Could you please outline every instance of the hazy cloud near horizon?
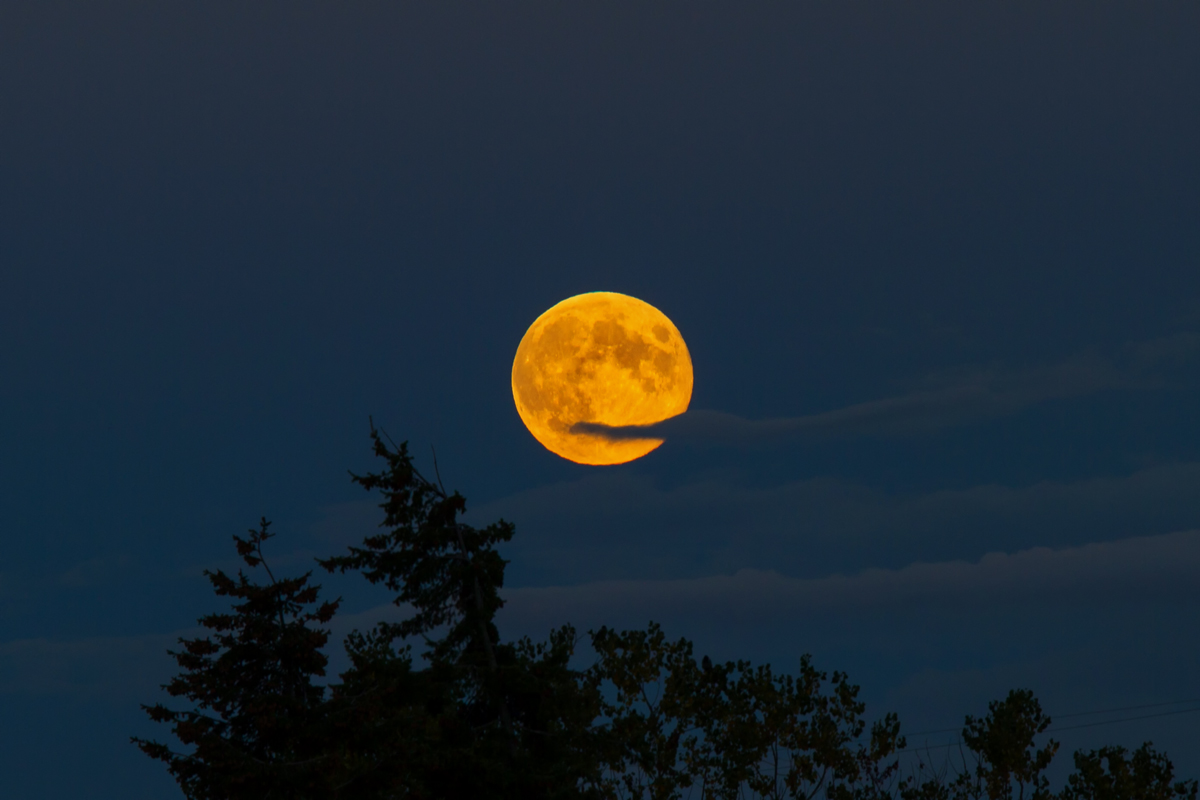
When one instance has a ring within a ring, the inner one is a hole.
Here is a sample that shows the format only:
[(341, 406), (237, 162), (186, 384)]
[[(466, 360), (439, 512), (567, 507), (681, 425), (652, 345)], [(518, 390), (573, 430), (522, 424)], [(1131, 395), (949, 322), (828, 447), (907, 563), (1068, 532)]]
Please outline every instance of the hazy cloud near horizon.
[(167, 653), (167, 649), (176, 649), (180, 636), (195, 636), (201, 629), (193, 627), (165, 634), (65, 639), (38, 638), (13, 640), (0, 643), (0, 695), (19, 693), (34, 695), (71, 695), (103, 700), (113, 703), (151, 702), (159, 684), (167, 680), (175, 663)]
[(1039, 604), (1059, 599), (1098, 605), (1152, 599), (1200, 600), (1200, 531), (1193, 530), (1058, 549), (1037, 547), (1010, 553), (992, 552), (975, 561), (916, 562), (898, 569), (867, 569), (854, 574), (835, 574), (819, 578), (791, 578), (772, 570), (742, 569), (733, 574), (674, 580), (600, 581), (572, 586), (512, 588), (504, 591), (510, 615), (527, 616), (535, 611), (571, 619), (635, 612), (653, 607), (691, 614), (759, 617), (776, 615), (787, 616), (799, 610), (823, 612), (886, 608), (890, 611), (927, 604), (949, 608), (996, 603)]
[[(1033, 687), (1048, 709), (1061, 713), (1195, 696), (1191, 680), (1200, 649), (1180, 634), (1200, 624), (1200, 531), (1191, 530), (1056, 549), (1037, 547), (965, 561), (916, 562), (897, 569), (876, 569), (804, 579), (753, 569), (695, 579), (599, 581), (578, 585), (506, 589), (498, 622), (504, 635), (543, 639), (550, 629), (569, 622), (581, 632), (599, 627), (642, 628), (651, 620), (661, 623), (668, 636), (691, 638), (700, 653), (719, 659), (747, 658), (789, 671), (803, 652), (813, 654), (818, 668), (846, 670), (864, 688), (873, 713), (897, 709), (909, 731), (960, 723), (963, 713), (980, 713), (990, 700), (1017, 686)], [(1147, 735), (1185, 758), (1200, 742), (1185, 716), (1150, 724), (1135, 723), (1063, 737), (1070, 748)], [(341, 619), (338, 631), (401, 617), (403, 610), (384, 604)], [(1165, 659), (1155, 646), (1167, 638), (1180, 645)], [(998, 660), (988, 655), (998, 650), (1006, 655)], [(584, 646), (580, 663), (591, 658)]]
[(597, 473), (578, 480), (531, 489), (470, 510), (467, 520), (479, 524), (501, 517), (517, 523), (517, 535), (505, 551), (513, 560), (509, 585), (569, 584), (608, 578), (675, 578), (725, 574), (744, 568), (771, 569), (801, 578), (872, 568), (898, 568), (915, 561), (972, 560), (994, 551), (1012, 552), (1033, 547), (1064, 547), (1190, 528), (1200, 516), (1200, 462), (1153, 465), (1128, 474), (1013, 486), (990, 484), (925, 492), (896, 492), (827, 477), (791, 481), (772, 486), (744, 485), (736, 475), (701, 476), (674, 486), (660, 486), (652, 477), (628, 473)]
[[(896, 569), (870, 569), (851, 574), (795, 579), (770, 570), (743, 569), (733, 574), (682, 580), (601, 581), (579, 585), (506, 590), (500, 621), (504, 634), (543, 637), (550, 628), (570, 621), (580, 630), (601, 626), (641, 628), (651, 619), (662, 623), (668, 636), (694, 639), (698, 651), (720, 659), (748, 658), (791, 670), (802, 653), (813, 653), (818, 668), (845, 670), (863, 686), (873, 714), (897, 710), (908, 731), (959, 725), (964, 713), (983, 713), (987, 702), (1016, 687), (1032, 687), (1048, 709), (1058, 714), (1195, 697), (1194, 675), (1200, 648), (1187, 633), (1200, 627), (1200, 531), (1191, 530), (1060, 548), (1037, 547), (964, 561), (918, 562)], [(1150, 738), (1173, 754), (1179, 768), (1199, 769), (1200, 732), (1193, 714), (1058, 735), (1069, 751), (1115, 740), (1133, 747)]]
[[(831, 629), (850, 617), (870, 617), (875, 621), (916, 620), (984, 613), (1024, 615), (1032, 611), (1078, 607), (1119, 609), (1147, 603), (1167, 603), (1200, 612), (1200, 529), (1057, 549), (1037, 547), (1011, 553), (995, 552), (973, 561), (915, 562), (898, 569), (869, 569), (853, 574), (834, 574), (816, 578), (792, 578), (771, 570), (742, 569), (732, 574), (687, 579), (598, 581), (569, 586), (507, 588), (501, 591), (506, 603), (498, 620), (506, 635), (543, 636), (549, 629), (570, 622), (582, 631), (592, 627), (642, 627), (651, 619), (667, 622), (681, 635), (740, 639), (757, 635), (763, 622), (770, 631), (789, 621), (823, 619)], [(25, 639), (0, 643), (0, 693), (18, 691), (45, 693), (112, 691), (117, 685), (146, 688), (145, 676), (128, 676), (120, 665), (126, 659), (162, 668), (178, 638), (198, 635), (202, 629), (192, 627), (166, 634), (70, 639)], [(366, 629), (379, 620), (402, 618), (404, 609), (385, 603), (335, 617), (330, 651), (336, 653), (340, 638), (353, 629)]]
[[(1036, 547), (969, 560), (911, 563), (903, 567), (799, 579), (761, 568), (691, 579), (595, 581), (571, 586), (508, 588), (498, 622), (504, 635), (543, 639), (551, 628), (570, 622), (581, 631), (600, 626), (642, 628), (650, 619), (662, 623), (668, 636), (692, 638), (699, 653), (771, 663), (788, 672), (802, 653), (812, 653), (819, 668), (845, 670), (864, 687), (872, 715), (897, 709), (908, 731), (954, 723), (1014, 686), (1032, 686), (1048, 707), (1059, 712), (1184, 697), (1198, 652), (1194, 642), (1184, 642), (1165, 660), (1152, 644), (1200, 625), (1200, 531), (1190, 530), (1059, 548)], [(0, 696), (63, 697), (85, 704), (152, 702), (175, 666), (165, 651), (200, 630), (190, 627), (167, 634), (71, 639), (25, 639), (0, 643)], [(347, 664), (339, 643), (346, 632), (405, 614), (380, 592), (381, 604), (335, 617), (329, 651), (331, 680)], [(1150, 727), (1155, 739), (1185, 764), (1198, 736), (1182, 717)], [(1113, 729), (1100, 729), (1089, 738), (1076, 733), (1066, 742), (1072, 747), (1113, 740)], [(1075, 678), (1103, 659), (1105, 673), (1083, 684)], [(1116, 732), (1135, 737), (1147, 730), (1130, 723)], [(986, 655), (1000, 648), (1006, 656), (998, 661)], [(140, 735), (160, 733), (139, 722)], [(951, 638), (932, 633), (956, 630)]]

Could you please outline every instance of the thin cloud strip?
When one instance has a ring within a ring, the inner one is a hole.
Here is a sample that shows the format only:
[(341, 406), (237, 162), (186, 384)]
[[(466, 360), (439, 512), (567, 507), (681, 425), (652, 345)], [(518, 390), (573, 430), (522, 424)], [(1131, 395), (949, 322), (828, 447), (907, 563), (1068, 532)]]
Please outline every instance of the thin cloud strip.
[(1113, 360), (1086, 354), (1053, 365), (1024, 370), (980, 369), (954, 379), (934, 379), (934, 386), (894, 397), (865, 402), (818, 414), (751, 421), (730, 413), (698, 409), (653, 425), (613, 427), (595, 423), (575, 423), (572, 431), (616, 439), (651, 438), (741, 446), (763, 446), (799, 436), (910, 435), (1006, 416), (1047, 401), (1088, 395), (1109, 389), (1141, 387), (1162, 380), (1153, 373), (1192, 360), (1200, 351), (1200, 334), (1189, 333), (1126, 345)]
[[(791, 578), (770, 570), (742, 569), (734, 574), (688, 579), (599, 581), (569, 586), (506, 588), (502, 592), (505, 603), (499, 618), (504, 629), (539, 636), (548, 628), (570, 622), (580, 627), (667, 618), (755, 623), (776, 619), (811, 619), (863, 613), (873, 616), (923, 608), (962, 610), (996, 608), (1119, 605), (1147, 601), (1161, 601), (1186, 605), (1200, 600), (1200, 529), (1057, 549), (1038, 547), (1011, 553), (991, 553), (976, 561), (917, 562), (899, 569), (871, 569), (852, 575), (836, 574), (814, 579)], [(338, 618), (334, 627), (339, 636), (355, 627), (368, 628), (378, 621), (400, 619), (406, 611), (393, 605), (383, 605)]]
[[(497, 619), (507, 634), (542, 636), (552, 627), (570, 622), (582, 629), (604, 625), (644, 625), (647, 619), (662, 619), (756, 623), (774, 622), (835, 618), (849, 614), (865, 614), (872, 618), (903, 612), (934, 608), (976, 613), (972, 609), (1031, 607), (1047, 610), (1077, 604), (1118, 606), (1141, 601), (1167, 602), (1178, 608), (1194, 606), (1200, 599), (1200, 529), (1061, 549), (1033, 548), (1012, 554), (992, 553), (975, 562), (915, 563), (897, 570), (872, 569), (853, 575), (832, 575), (815, 579), (789, 578), (773, 571), (746, 569), (732, 575), (680, 580), (601, 581), (572, 586), (504, 589), (505, 605)], [(166, 650), (177, 645), (178, 638), (202, 635), (201, 629), (187, 628), (173, 633), (69, 640), (23, 639), (0, 643), (0, 695), (12, 693), (89, 695), (120, 702), (149, 699), (175, 667)], [(346, 666), (338, 642), (352, 629), (366, 630), (379, 621), (403, 618), (407, 610), (388, 603), (334, 618), (332, 627), (330, 676)]]
[(1012, 554), (992, 553), (974, 562), (915, 563), (897, 570), (872, 569), (853, 575), (835, 575), (814, 579), (791, 578), (773, 571), (745, 569), (731, 575), (678, 580), (599, 581), (575, 586), (506, 589), (503, 620), (525, 631), (568, 621), (587, 624), (607, 617), (624, 618), (644, 613), (693, 618), (721, 617), (761, 622), (764, 618), (808, 617), (853, 611), (888, 612), (919, 606), (959, 609), (1013, 604), (1118, 603), (1140, 600), (1200, 600), (1200, 531), (1195, 530), (1052, 550), (1041, 546)]

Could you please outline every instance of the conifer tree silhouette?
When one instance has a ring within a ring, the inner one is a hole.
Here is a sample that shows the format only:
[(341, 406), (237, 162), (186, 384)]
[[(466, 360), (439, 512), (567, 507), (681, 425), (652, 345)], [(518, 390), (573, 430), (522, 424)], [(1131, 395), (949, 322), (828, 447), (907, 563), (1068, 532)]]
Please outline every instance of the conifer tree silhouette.
[(137, 738), (133, 740), (147, 755), (163, 761), (189, 798), (236, 800), (256, 798), (312, 798), (328, 796), (329, 755), (326, 748), (324, 690), (312, 680), (323, 675), (328, 660), (322, 651), (329, 633), (315, 626), (327, 623), (337, 611), (338, 600), (317, 605), (319, 587), (308, 583), (311, 573), (295, 578), (276, 579), (266, 561), (262, 545), (274, 536), (265, 517), (245, 538), (235, 536), (237, 551), (249, 569), (263, 568), (269, 580), (264, 584), (253, 583), (241, 570), (235, 579), (220, 571), (206, 573), (217, 595), (235, 599), (231, 613), (210, 614), (199, 622), (212, 633), (202, 638), (180, 640), (183, 649), (170, 652), (184, 672), (164, 687), (171, 696), (189, 699), (192, 709), (172, 710), (160, 703), (143, 707), (154, 721), (170, 724), (173, 734), (192, 752), (178, 753), (162, 743)]
[[(457, 519), (466, 509), (464, 497), (423, 476), (414, 465), (405, 442), (397, 446), (372, 426), (373, 452), (386, 463), (382, 472), (351, 476), (356, 483), (381, 495), (384, 531), (349, 549), (348, 555), (319, 560), (327, 570), (355, 571), (395, 592), (394, 603), (412, 612), (403, 622), (379, 624), (370, 634), (352, 634), (347, 644), (354, 666), (334, 692), (335, 718), (365, 714), (375, 728), (408, 729), (419, 719), (425, 735), (409, 742), (409, 757), (376, 765), (368, 779), (382, 787), (403, 785), (416, 796), (441, 797), (550, 798), (587, 796), (580, 787), (597, 768), (590, 743), (600, 702), (595, 690), (567, 665), (577, 643), (573, 627), (553, 631), (547, 643), (501, 642), (493, 617), (503, 605), (500, 595), (506, 562), (494, 548), (512, 538), (514, 526), (502, 520), (479, 530)], [(362, 752), (344, 757), (346, 763), (373, 762), (374, 741), (359, 740)], [(374, 694), (408, 695), (409, 703), (382, 705), (357, 699)], [(409, 640), (421, 640), (426, 667), (413, 671)]]

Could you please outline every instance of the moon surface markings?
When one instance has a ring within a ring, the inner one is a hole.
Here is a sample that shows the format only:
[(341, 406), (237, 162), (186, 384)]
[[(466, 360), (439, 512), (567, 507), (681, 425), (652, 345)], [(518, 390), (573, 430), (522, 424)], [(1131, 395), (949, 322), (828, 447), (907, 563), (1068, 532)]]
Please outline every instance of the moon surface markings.
[(641, 300), (615, 292), (595, 292), (568, 298), (541, 315), (524, 335), (513, 363), (512, 386), (516, 408), (527, 428), (544, 446), (564, 458), (584, 464), (619, 464), (643, 456), (663, 443), (661, 439), (611, 440), (597, 435), (570, 433), (576, 422), (592, 422), (613, 426), (652, 424), (684, 412), (690, 400), (693, 380), (691, 359), (680, 332), (662, 312)]

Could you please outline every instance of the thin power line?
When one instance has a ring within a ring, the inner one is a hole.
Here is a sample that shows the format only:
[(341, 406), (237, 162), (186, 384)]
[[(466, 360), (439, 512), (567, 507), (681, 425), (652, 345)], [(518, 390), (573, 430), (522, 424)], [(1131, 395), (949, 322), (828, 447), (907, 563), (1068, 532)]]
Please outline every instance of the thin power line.
[(1158, 713), (1118, 719), (1114, 720), (1100, 721), (1069, 726), (1048, 729), (1047, 732), (1052, 732), (1072, 730), (1122, 722), (1147, 719), (1195, 712), (1200, 711), (1200, 707), (1195, 708), (1163, 712)]
[[(1162, 707), (1200, 702), (1200, 697), (1182, 700), (1112, 708), (1090, 711), (1077, 712), (1069, 714), (1055, 715), (1047, 715), (1054, 719), (1066, 719), (1085, 716)], [(957, 732), (961, 730), (961, 726), (959, 727), (922, 731), (904, 735), (915, 737), (940, 733)], [(1065, 730), (1068, 728), (1058, 728), (1058, 730)]]
[(1056, 718), (1062, 719), (1106, 713), (1113, 713), (1121, 711), (1139, 710), (1143, 709), (1200, 702), (1200, 698), (1192, 698), (1192, 699), (1124, 707), (1107, 709), (1095, 711), (1078, 712), (1071, 714), (1058, 715)]
[[(1050, 728), (1043, 733), (1052, 733), (1146, 719), (1191, 713), (1200, 712), (1200, 707), (1164, 712), (1152, 714), (1086, 723), (1076, 725)], [(895, 752), (899, 753), (939, 749), (960, 746), (961, 742), (950, 742), (937, 745), (930, 745), (915, 747), (909, 747)], [(1152, 704), (1148, 707), (1169, 704)], [(1091, 713), (1104, 713), (1102, 712), (1087, 712)], [(914, 736), (921, 734), (908, 734)]]
[(963, 728), (959, 727), (931, 730), (902, 734), (906, 736), (916, 737), (935, 734), (953, 732), (958, 732)]

